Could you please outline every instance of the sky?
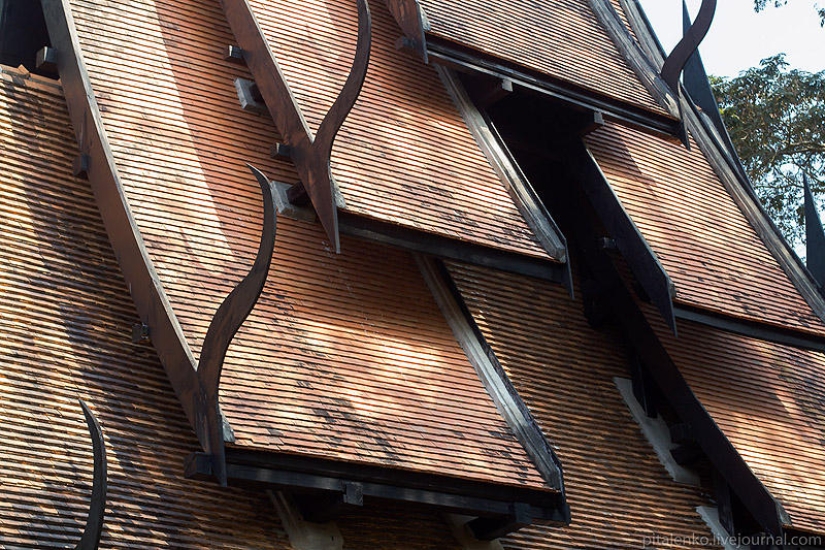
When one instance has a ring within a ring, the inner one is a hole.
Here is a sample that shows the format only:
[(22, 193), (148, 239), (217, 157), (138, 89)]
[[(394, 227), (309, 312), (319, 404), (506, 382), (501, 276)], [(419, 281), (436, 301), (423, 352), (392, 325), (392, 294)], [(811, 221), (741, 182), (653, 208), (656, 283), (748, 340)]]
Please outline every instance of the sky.
[[(759, 64), (761, 59), (783, 52), (793, 68), (814, 72), (825, 70), (825, 30), (819, 26), (819, 18), (814, 8), (815, 2), (825, 7), (825, 0), (790, 0), (786, 6), (775, 8), (770, 0), (764, 11), (757, 14), (753, 9), (753, 0), (718, 0), (713, 25), (699, 49), (708, 74), (719, 76), (735, 76), (741, 71)], [(666, 51), (670, 51), (682, 36), (682, 0), (639, 0), (652, 23)], [(702, 0), (688, 0), (688, 8), (693, 18), (697, 15)]]

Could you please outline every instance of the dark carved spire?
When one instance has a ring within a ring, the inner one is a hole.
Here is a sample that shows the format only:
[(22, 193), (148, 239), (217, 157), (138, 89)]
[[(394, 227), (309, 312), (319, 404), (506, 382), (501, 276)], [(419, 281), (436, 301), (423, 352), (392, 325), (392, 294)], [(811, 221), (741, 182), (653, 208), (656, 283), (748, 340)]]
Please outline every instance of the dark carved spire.
[(821, 287), (825, 279), (825, 234), (817, 210), (814, 198), (808, 180), (807, 175), (803, 172), (804, 201), (805, 207), (806, 235), (806, 245), (807, 267)]

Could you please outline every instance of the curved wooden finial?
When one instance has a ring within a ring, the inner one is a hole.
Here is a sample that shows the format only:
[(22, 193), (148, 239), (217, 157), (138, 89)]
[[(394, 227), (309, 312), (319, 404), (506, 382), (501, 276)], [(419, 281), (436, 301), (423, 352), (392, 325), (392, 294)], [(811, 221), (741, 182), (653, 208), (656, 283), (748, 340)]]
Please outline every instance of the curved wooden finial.
[(662, 79), (666, 82), (673, 92), (678, 95), (679, 90), (678, 85), (680, 75), (685, 65), (696, 50), (706, 35), (712, 23), (717, 3), (717, 0), (703, 0), (697, 17), (684, 36), (665, 60), (661, 70)]
[(218, 406), (218, 390), (221, 373), (228, 348), (233, 338), (256, 304), (263, 290), (270, 267), (276, 236), (276, 225), (275, 202), (269, 180), (261, 171), (251, 165), (247, 165), (258, 181), (263, 195), (264, 213), (263, 227), (258, 252), (252, 267), (246, 276), (229, 294), (217, 310), (208, 328), (202, 347), (197, 373), (203, 394), (200, 396), (205, 415), (197, 429), (206, 433), (199, 433), (199, 439), (207, 444), (204, 450), (213, 456), (213, 472), (223, 486), (227, 483), (222, 422)]
[(315, 143), (319, 150), (320, 155), (329, 158), (335, 137), (355, 103), (361, 91), (367, 72), (371, 49), (371, 15), (367, 0), (358, 0), (359, 20), (358, 35), (355, 54), (349, 75), (337, 98), (325, 116), (318, 130)]
[(97, 550), (100, 541), (105, 514), (107, 487), (107, 464), (104, 440), (101, 427), (94, 415), (83, 400), (78, 399), (83, 410), (93, 445), (94, 463), (93, 486), (89, 513), (82, 537), (79, 543), (75, 546), (75, 550)]

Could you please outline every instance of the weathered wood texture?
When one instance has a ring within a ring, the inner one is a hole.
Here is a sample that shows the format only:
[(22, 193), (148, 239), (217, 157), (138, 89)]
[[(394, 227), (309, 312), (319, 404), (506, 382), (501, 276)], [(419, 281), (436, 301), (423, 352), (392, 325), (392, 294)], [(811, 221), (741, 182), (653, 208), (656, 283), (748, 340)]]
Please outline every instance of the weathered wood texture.
[(62, 94), (54, 84), (4, 67), (0, 77), (0, 113), (8, 131), (0, 132), (4, 163), (0, 179), (0, 366), (0, 476), (0, 548), (71, 548), (79, 540), (89, 507), (93, 468), (88, 430), (76, 400), (81, 397), (91, 405), (103, 429), (108, 455), (108, 492), (101, 548), (138, 547), (169, 549), (289, 548), (265, 495), (183, 479), (180, 460), (199, 445), (155, 353), (148, 346), (132, 344), (129, 329), (139, 317), (118, 266), (88, 182), (71, 176), (72, 162), (78, 153)]

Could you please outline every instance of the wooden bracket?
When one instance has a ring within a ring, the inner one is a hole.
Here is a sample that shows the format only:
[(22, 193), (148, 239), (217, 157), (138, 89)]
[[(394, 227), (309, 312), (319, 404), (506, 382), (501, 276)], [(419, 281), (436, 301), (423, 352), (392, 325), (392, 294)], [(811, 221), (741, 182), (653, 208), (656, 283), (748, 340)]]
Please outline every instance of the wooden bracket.
[(229, 62), (241, 65), (245, 64), (244, 53), (242, 49), (236, 45), (228, 45), (224, 59)]

